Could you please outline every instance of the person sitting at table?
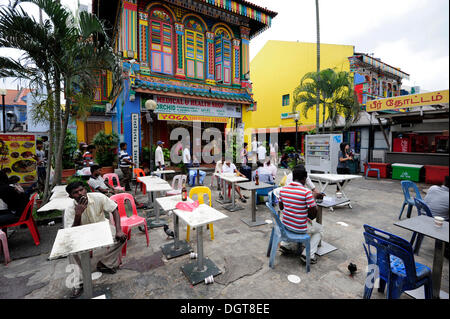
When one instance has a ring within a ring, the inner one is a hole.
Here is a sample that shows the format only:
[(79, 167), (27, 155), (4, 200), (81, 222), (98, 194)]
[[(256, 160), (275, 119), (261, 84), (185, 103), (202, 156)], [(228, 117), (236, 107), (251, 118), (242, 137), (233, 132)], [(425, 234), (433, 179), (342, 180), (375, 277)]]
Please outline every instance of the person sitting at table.
[(25, 192), (15, 187), (10, 185), (10, 181), (7, 175), (4, 170), (0, 170), (0, 230), (2, 225), (7, 225), (16, 222), (20, 219), (21, 215), (29, 201), (29, 195)]
[(257, 169), (252, 172), (252, 181), (256, 180), (255, 179), (256, 173), (258, 173), (259, 179), (260, 182), (271, 183), (275, 182), (274, 181), (274, 178), (271, 173), (271, 172), (268, 167), (265, 166), (262, 162), (258, 161), (257, 162)]
[[(185, 165), (187, 169), (193, 167), (194, 167), (193, 162), (192, 162), (188, 143), (187, 142), (183, 151), (183, 162)], [(188, 183), (191, 187), (195, 185), (195, 179), (197, 175), (197, 170), (191, 170), (193, 169), (189, 170), (188, 171)], [(206, 172), (202, 171), (203, 170), (198, 170), (198, 172), (200, 176), (199, 184), (202, 185), (206, 175)], [(196, 160), (195, 166), (199, 167), (198, 163), (198, 160)]]
[[(283, 207), (282, 214), (283, 212), (282, 222), (288, 230), (298, 233), (306, 233), (311, 236), (310, 243), (310, 263), (314, 265), (317, 261), (315, 254), (322, 237), (323, 231), (322, 225), (314, 221), (317, 214), (317, 206), (312, 192), (305, 187), (307, 175), (306, 169), (300, 166), (296, 166), (293, 171), (293, 181), (286, 186), (282, 187), (279, 193), (279, 200), (283, 204), (279, 207)], [(280, 248), (283, 252), (298, 251), (298, 243), (288, 242), (281, 242)], [(306, 262), (306, 254), (304, 249), (301, 256), (302, 261)]]
[(216, 164), (215, 168), (214, 173), (212, 174), (210, 187), (213, 187), (214, 181), (215, 180), (219, 181), (218, 182), (218, 188), (219, 192), (221, 190), (220, 179), (216, 176), (214, 174), (218, 174), (222, 173), (222, 169), (224, 158), (223, 154), (220, 159), (216, 162)]
[[(317, 190), (316, 186), (315, 185), (311, 180), (309, 176), (307, 176), (306, 179), (306, 181), (304, 185), (311, 190), (313, 195), (316, 200), (318, 199), (322, 199), (323, 198), (323, 194)], [(287, 176), (285, 183), (285, 185), (287, 185), (293, 181), (293, 172), (290, 172)], [(296, 168), (305, 169), (304, 165), (300, 164), (296, 166), (295, 165), (294, 169)]]
[(264, 166), (271, 175), (273, 178), (273, 180), (275, 180), (277, 173), (277, 167), (276, 167), (271, 159), (269, 159), (265, 164), (264, 162)]
[[(114, 226), (110, 225), (112, 234), (115, 239), (114, 244), (105, 248), (95, 249), (91, 261), (91, 268), (96, 262), (97, 271), (112, 274), (116, 273), (119, 263), (119, 258), (123, 247), (127, 239), (127, 235), (122, 231), (120, 217), (117, 208), (117, 204), (106, 196), (98, 192), (88, 193), (82, 182), (76, 181), (67, 185), (66, 191), (74, 201), (65, 209), (64, 218), (64, 222), (65, 228), (75, 227), (105, 221), (105, 214), (111, 213), (114, 219)], [(83, 290), (82, 281), (81, 270), (74, 272), (76, 287), (72, 288), (72, 299), (80, 296)], [(80, 258), (76, 255), (69, 255), (68, 258), (70, 264), (81, 266)]]
[[(222, 173), (233, 173), (237, 175), (235, 176), (240, 176), (245, 178), (245, 176), (237, 170), (236, 166), (229, 160), (225, 160), (225, 161), (222, 167)], [(235, 185), (235, 189), (239, 196), (240, 200), (244, 203), (246, 203), (246, 199), (250, 198), (249, 197), (245, 195), (243, 195), (242, 196), (241, 191), (239, 186)], [(219, 195), (220, 199), (223, 199), (223, 197), (220, 193)]]
[(449, 176), (445, 176), (444, 185), (438, 186), (439, 185), (434, 185), (429, 188), (426, 195), (424, 199), (425, 202), (429, 207), (433, 216), (434, 217), (438, 216), (444, 218), (447, 222), (449, 219)]
[(91, 175), (89, 180), (88, 181), (89, 186), (90, 186), (93, 191), (100, 192), (104, 194), (109, 197), (115, 194), (121, 193), (125, 192), (119, 189), (116, 189), (107, 183), (106, 184), (101, 174), (102, 167), (98, 165), (94, 164), (95, 165), (90, 166)]

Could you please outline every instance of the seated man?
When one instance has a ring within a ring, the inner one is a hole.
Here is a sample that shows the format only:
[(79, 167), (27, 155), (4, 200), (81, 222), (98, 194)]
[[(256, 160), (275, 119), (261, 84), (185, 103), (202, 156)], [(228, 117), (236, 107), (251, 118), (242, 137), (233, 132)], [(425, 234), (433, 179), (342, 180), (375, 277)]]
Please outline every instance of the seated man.
[(2, 225), (6, 225), (17, 222), (20, 218), (23, 211), (28, 203), (29, 199), (29, 195), (22, 190), (10, 185), (10, 181), (6, 173), (2, 170), (0, 170), (0, 229)]
[[(317, 214), (317, 208), (316, 203), (311, 191), (304, 186), (306, 182), (307, 172), (304, 167), (296, 166), (293, 171), (293, 181), (289, 184), (281, 189), (279, 199), (282, 204), (283, 210), (282, 222), (288, 230), (298, 233), (306, 233), (311, 236), (310, 243), (310, 259), (312, 265), (317, 262), (315, 255), (322, 237), (323, 229), (322, 225), (314, 221)], [(282, 242), (279, 247), (283, 252), (287, 252), (291, 250), (297, 250), (298, 246), (292, 242), (286, 243)], [(301, 259), (306, 262), (305, 250), (302, 251)]]
[(88, 181), (89, 186), (91, 187), (93, 191), (102, 193), (109, 197), (115, 194), (122, 193), (123, 193), (123, 191), (118, 189), (114, 189), (109, 183), (106, 183), (101, 175), (101, 166), (97, 165), (92, 165), (90, 168), (91, 173), (91, 177)]
[(272, 175), (273, 179), (274, 180), (275, 180), (277, 173), (277, 167), (270, 161), (272, 160), (268, 160), (264, 165), (264, 166), (271, 175)]
[[(193, 162), (191, 159), (189, 148), (190, 147), (186, 146), (183, 152), (183, 162), (187, 168), (198, 166), (199, 166), (199, 163), (195, 156)], [(191, 187), (195, 185), (195, 179), (197, 176), (197, 170), (190, 169), (189, 171), (188, 169), (188, 183)], [(203, 182), (206, 176), (206, 172), (199, 170), (198, 172), (200, 176), (199, 183), (201, 185), (203, 185)]]
[(275, 182), (274, 181), (274, 178), (271, 173), (271, 172), (262, 162), (258, 161), (257, 162), (257, 169), (252, 172), (252, 181), (256, 180), (255, 179), (256, 173), (258, 173), (259, 179), (260, 182), (271, 183)]
[(433, 217), (438, 216), (444, 218), (447, 222), (449, 219), (449, 176), (445, 176), (444, 185), (440, 186), (434, 185), (430, 187), (424, 199), (425, 202), (429, 207), (433, 216)]
[[(315, 185), (307, 175), (306, 180), (306, 181), (304, 185), (308, 187), (312, 192), (313, 195), (315, 199), (321, 199), (323, 198), (323, 194), (317, 190), (316, 186)], [(285, 185), (287, 185), (292, 182), (293, 178), (293, 172), (290, 172), (287, 176), (286, 182)], [(305, 167), (301, 164), (300, 164), (296, 166), (295, 165), (294, 169), (298, 167), (305, 169)]]
[[(237, 176), (246, 177), (241, 173), (239, 172), (234, 164), (229, 161), (231, 160), (225, 160), (225, 161), (222, 167), (222, 173), (233, 173)], [(246, 203), (246, 199), (248, 199), (248, 196), (244, 195), (241, 194), (240, 187), (239, 188), (236, 184), (235, 186), (235, 189), (239, 196), (240, 200), (244, 203)], [(219, 194), (219, 198), (222, 199), (223, 199), (223, 195), (221, 194)], [(224, 190), (225, 192), (225, 187)]]
[[(120, 217), (117, 208), (117, 204), (101, 193), (87, 193), (87, 192), (82, 182), (72, 182), (65, 188), (70, 198), (74, 199), (73, 203), (65, 209), (64, 218), (64, 222), (65, 228), (75, 227), (83, 225), (105, 221), (105, 214), (112, 213), (114, 220), (114, 226), (110, 225), (113, 236), (116, 240), (114, 245), (105, 248), (95, 249), (91, 262), (91, 268), (98, 259), (97, 266), (97, 270), (104, 273), (108, 273), (112, 274), (116, 272), (119, 265), (119, 259), (123, 246), (126, 242), (127, 236), (122, 230), (120, 221)], [(75, 298), (81, 295), (83, 289), (82, 282), (81, 270), (73, 273), (77, 277), (75, 281), (77, 284), (72, 291), (72, 297)], [(81, 261), (77, 255), (69, 255), (68, 259), (70, 264), (75, 264), (81, 267)]]

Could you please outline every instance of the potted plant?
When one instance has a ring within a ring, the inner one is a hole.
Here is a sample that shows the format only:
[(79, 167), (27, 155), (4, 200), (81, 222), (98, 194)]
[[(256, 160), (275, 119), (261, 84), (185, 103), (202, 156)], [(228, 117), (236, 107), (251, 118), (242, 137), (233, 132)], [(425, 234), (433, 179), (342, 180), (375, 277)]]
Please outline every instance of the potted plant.
[(103, 131), (99, 131), (94, 137), (92, 141), (96, 148), (95, 157), (95, 161), (98, 165), (102, 166), (102, 173), (114, 173), (114, 168), (117, 164), (117, 153), (119, 138), (117, 134), (113, 132), (111, 134), (107, 134)]
[(77, 143), (77, 139), (75, 135), (70, 131), (68, 130), (66, 134), (64, 145), (62, 160), (62, 167), (63, 169), (62, 174), (62, 178), (66, 178), (70, 176), (73, 176), (76, 172), (75, 165), (73, 159), (74, 154), (76, 151), (78, 146)]

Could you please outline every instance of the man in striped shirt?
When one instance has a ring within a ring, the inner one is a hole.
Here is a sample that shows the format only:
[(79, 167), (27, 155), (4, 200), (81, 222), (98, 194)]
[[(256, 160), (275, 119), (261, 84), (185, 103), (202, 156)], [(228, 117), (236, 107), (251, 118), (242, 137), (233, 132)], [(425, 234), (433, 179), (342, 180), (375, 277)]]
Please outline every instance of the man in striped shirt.
[(121, 184), (124, 185), (126, 191), (130, 191), (131, 190), (130, 183), (132, 176), (132, 172), (131, 168), (132, 166), (136, 166), (136, 164), (131, 161), (131, 157), (130, 156), (127, 152), (127, 143), (123, 142), (121, 144), (120, 142), (119, 162), (119, 166), (123, 174), (123, 181), (121, 181)]
[[(298, 166), (293, 169), (293, 181), (281, 189), (280, 194), (280, 202), (282, 203), (283, 211), (282, 222), (288, 230), (298, 233), (307, 233), (311, 236), (310, 245), (310, 258), (312, 264), (317, 262), (315, 255), (322, 236), (323, 230), (322, 225), (314, 221), (317, 214), (317, 206), (312, 192), (304, 186), (306, 182), (307, 172), (304, 167)], [(282, 242), (279, 248), (283, 251), (298, 250), (297, 243), (288, 243)], [(306, 263), (305, 253), (305, 249), (302, 253), (301, 259)]]

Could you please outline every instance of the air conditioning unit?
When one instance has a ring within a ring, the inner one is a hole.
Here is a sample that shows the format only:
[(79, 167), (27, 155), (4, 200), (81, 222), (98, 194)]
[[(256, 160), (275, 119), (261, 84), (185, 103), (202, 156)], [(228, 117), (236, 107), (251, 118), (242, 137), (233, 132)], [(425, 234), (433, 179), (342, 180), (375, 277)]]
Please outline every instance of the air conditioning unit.
[(372, 162), (383, 163), (385, 163), (386, 150), (373, 150), (372, 153)]

